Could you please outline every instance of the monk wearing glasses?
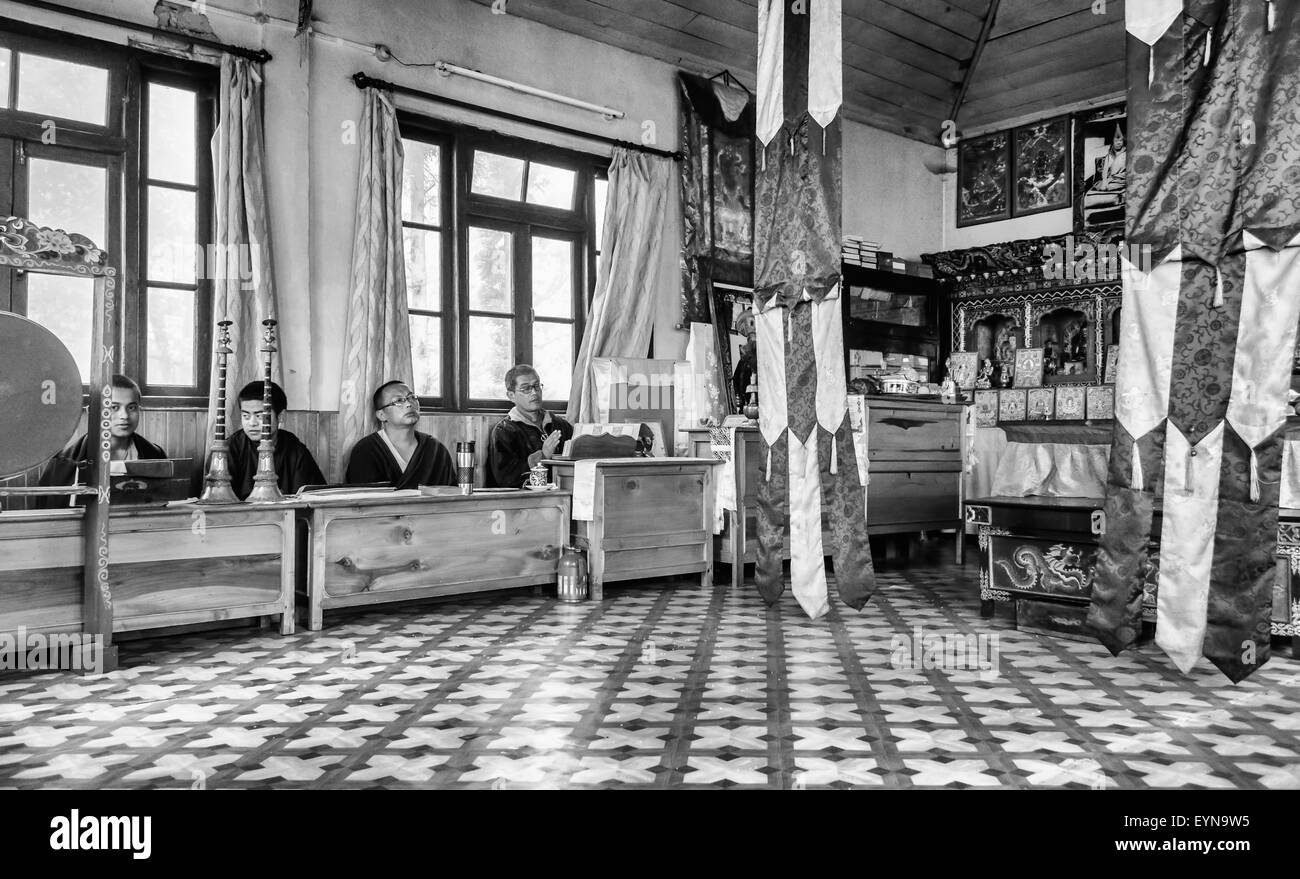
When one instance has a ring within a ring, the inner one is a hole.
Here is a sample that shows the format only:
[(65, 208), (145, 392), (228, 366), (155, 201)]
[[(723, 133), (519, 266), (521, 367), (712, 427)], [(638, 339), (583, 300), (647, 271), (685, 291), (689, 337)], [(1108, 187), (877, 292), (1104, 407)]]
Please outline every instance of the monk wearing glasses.
[(520, 488), (528, 477), (530, 468), (542, 460), (554, 456), (573, 435), (573, 426), (563, 418), (551, 414), (543, 405), (544, 387), (536, 370), (529, 364), (518, 364), (507, 371), (504, 381), (506, 393), (513, 406), (505, 418), (494, 427), (490, 435), (485, 483), (489, 487)]
[(360, 439), (352, 448), (345, 478), (348, 484), (387, 483), (398, 489), (417, 488), (421, 485), (457, 485), (457, 473), (452, 457), (444, 445), (434, 438), (415, 429), (419, 419), (419, 399), (404, 382), (390, 380), (375, 391), (372, 401), (380, 426), (376, 432)]

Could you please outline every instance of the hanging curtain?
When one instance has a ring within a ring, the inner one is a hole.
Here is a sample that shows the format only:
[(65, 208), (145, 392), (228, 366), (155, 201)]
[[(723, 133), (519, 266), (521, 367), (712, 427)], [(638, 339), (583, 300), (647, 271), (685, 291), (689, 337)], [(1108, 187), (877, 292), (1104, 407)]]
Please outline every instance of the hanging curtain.
[[(782, 0), (760, 0), (758, 116), (763, 153), (755, 183), (755, 297), (758, 337), (759, 426), (765, 449), (758, 499), (758, 553), (755, 582), (766, 601), (775, 603), (785, 589), (782, 561), (784, 537), (789, 534), (792, 591), (805, 612), (815, 619), (830, 610), (824, 560), (823, 527), (829, 525), (840, 600), (860, 610), (874, 589), (874, 575), (867, 533), (865, 468), (860, 468), (849, 416), (839, 295), (842, 185), (840, 97), (843, 82), (839, 65), (840, 7), (838, 0), (812, 0), (811, 15), (785, 15)], [(810, 45), (817, 47), (818, 59), (810, 62)]]
[(646, 357), (649, 353), (655, 297), (659, 287), (659, 266), (666, 223), (667, 193), (672, 173), (672, 160), (616, 146), (611, 159), (602, 245), (596, 288), (573, 376), (567, 414), (569, 421), (591, 421), (596, 410), (591, 365), (596, 357)]
[[(214, 247), (204, 254), (204, 273), (212, 279), (214, 334), (216, 321), (230, 320), (231, 352), (228, 361), (228, 406), (237, 411), (237, 393), (246, 382), (263, 379), (262, 320), (279, 320), (272, 268), (272, 249), (266, 188), (263, 110), (263, 77), (260, 63), (226, 54), (222, 57), (217, 124), (211, 143), (214, 170), (215, 220)], [(217, 408), (218, 389), (215, 379), (210, 389), (207, 424), (214, 425)], [(280, 354), (273, 357), (273, 377), (278, 381), (282, 372)], [(283, 353), (284, 326), (279, 326), (277, 348)], [(216, 356), (211, 353), (211, 376), (218, 375)], [(228, 418), (228, 424), (238, 424), (238, 417)]]
[(358, 137), (360, 149), (351, 275), (340, 389), (338, 460), (331, 463), (336, 480), (346, 470), (346, 457), (355, 441), (376, 429), (371, 399), (374, 389), (388, 380), (400, 380), (412, 386), (412, 353), (409, 329), (401, 212), (403, 150), (391, 93), (370, 87), (364, 91), (364, 105)]
[(1268, 660), (1282, 448), (1291, 365), (1300, 313), (1300, 21), (1300, 3), (1251, 0), (1189, 0), (1181, 4), (1165, 0), (1127, 0), (1130, 157), (1127, 184), (1127, 241), (1140, 246), (1150, 264), (1125, 267), (1120, 365), (1103, 537), (1089, 620), (1106, 646), (1116, 653), (1136, 640), (1148, 538), (1159, 540), (1156, 641), (1180, 669), (1188, 672), (1203, 655), (1235, 683)]

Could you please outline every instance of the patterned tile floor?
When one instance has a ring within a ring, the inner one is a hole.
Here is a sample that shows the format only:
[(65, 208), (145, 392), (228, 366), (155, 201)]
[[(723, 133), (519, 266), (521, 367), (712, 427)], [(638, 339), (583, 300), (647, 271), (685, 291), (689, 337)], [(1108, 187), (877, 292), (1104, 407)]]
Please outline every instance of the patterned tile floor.
[[(880, 591), (862, 613), (839, 607), (825, 620), (808, 621), (790, 596), (768, 611), (749, 586), (742, 594), (685, 580), (611, 585), (605, 603), (570, 606), (524, 591), (326, 619), (326, 630), (289, 636), (247, 629), (123, 643), (121, 670), (95, 679), (64, 673), (0, 678), (0, 787), (15, 788), (512, 788), (595, 787), (694, 788), (1034, 788), (1300, 788), (1300, 665), (1283, 648), (1251, 679), (1236, 688), (1209, 667), (1183, 678), (1152, 644), (1114, 659), (1100, 646), (1016, 632), (1007, 617), (979, 619), (974, 566), (933, 565), (880, 571)], [(997, 665), (984, 669), (905, 667), (916, 626), (922, 636), (997, 635)]]

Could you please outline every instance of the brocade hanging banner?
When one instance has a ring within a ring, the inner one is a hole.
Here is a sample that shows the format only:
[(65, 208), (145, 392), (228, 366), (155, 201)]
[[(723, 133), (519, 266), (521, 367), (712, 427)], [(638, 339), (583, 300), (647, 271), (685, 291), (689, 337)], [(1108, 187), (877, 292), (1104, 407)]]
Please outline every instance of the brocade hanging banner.
[[(860, 610), (875, 587), (866, 526), (866, 487), (848, 414), (839, 286), (841, 227), (841, 143), (839, 51), (841, 10), (839, 0), (808, 0), (789, 6), (777, 0), (760, 0), (758, 122), (763, 154), (756, 171), (754, 244), (760, 426), (764, 447), (758, 503), (756, 583), (765, 600), (774, 604), (784, 591), (783, 541), (789, 535), (792, 591), (807, 615), (816, 618), (829, 611), (824, 555), (832, 554), (841, 600)], [(809, 45), (818, 47), (819, 64), (809, 65)], [(811, 95), (817, 95), (817, 120), (812, 117)], [(820, 80), (811, 90), (808, 75)]]
[[(1156, 641), (1180, 669), (1188, 672), (1203, 655), (1233, 681), (1244, 679), (1269, 658), (1282, 443), (1300, 304), (1300, 5), (1246, 0), (1183, 3), (1128, 1), (1129, 32), (1152, 49), (1129, 52), (1130, 161), (1127, 182), (1127, 244), (1142, 254), (1143, 265), (1125, 267), (1116, 413), (1102, 541), (1089, 621), (1113, 653), (1137, 639), (1142, 588), (1152, 557), (1158, 560)], [(1158, 505), (1161, 525), (1152, 531)]]

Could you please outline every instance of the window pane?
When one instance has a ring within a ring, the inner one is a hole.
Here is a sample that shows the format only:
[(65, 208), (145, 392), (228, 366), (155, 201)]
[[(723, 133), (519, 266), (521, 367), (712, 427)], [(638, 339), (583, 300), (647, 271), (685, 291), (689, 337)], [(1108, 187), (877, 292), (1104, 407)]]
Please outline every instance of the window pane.
[(105, 125), (107, 120), (107, 102), (108, 70), (20, 52), (17, 109), (63, 118), (83, 121), (97, 125)]
[(196, 385), (194, 368), (195, 336), (195, 295), (192, 291), (149, 288), (147, 306), (147, 355), (146, 381), (152, 385), (192, 386)]
[(513, 233), (471, 226), (468, 235), (468, 284), (470, 309), (509, 313), (513, 311)]
[(11, 55), (11, 51), (7, 48), (0, 48), (0, 109), (7, 109), (9, 100), (9, 92), (11, 65), (10, 63)]
[(404, 229), (404, 245), (408, 307), (412, 309), (435, 311), (442, 311), (441, 260), (441, 233), (409, 229)]
[(608, 184), (608, 179), (596, 179), (594, 183), (595, 232), (596, 236), (595, 249), (598, 253), (603, 248), (603, 234)]
[(27, 316), (53, 332), (71, 352), (77, 363), (84, 384), (89, 382), (93, 323), (93, 280), (37, 273), (28, 273), (28, 301)]
[(99, 247), (106, 248), (105, 229), (107, 186), (108, 175), (104, 168), (58, 161), (31, 156), (28, 161), (28, 218), (35, 223), (81, 234), (89, 238)]
[(411, 140), (403, 140), (404, 152), (402, 203), (402, 220), (422, 223), (428, 225), (441, 225), (440, 189), (441, 185), (441, 163), (439, 146)]
[(572, 318), (573, 290), (573, 245), (571, 241), (534, 237), (532, 243), (533, 308), (537, 316)]
[(544, 374), (545, 398), (553, 400), (568, 399), (573, 367), (573, 324), (538, 322), (533, 324), (533, 361)]
[[(193, 283), (195, 279), (196, 211), (195, 207), (196, 193), (151, 186), (148, 193), (148, 280), (182, 283)], [(222, 272), (226, 269), (224, 265), (219, 267)]]
[(151, 179), (190, 184), (195, 183), (195, 159), (196, 94), (191, 91), (150, 83), (149, 89), (148, 174)]
[(410, 324), (415, 391), (419, 396), (442, 397), (441, 367), (442, 369), (441, 318), (418, 315), (410, 315)]
[(529, 169), (527, 199), (529, 203), (572, 210), (574, 185), (576, 177), (576, 171), (531, 162)]
[(469, 326), (469, 395), (474, 398), (497, 400), (504, 397), (503, 381), (505, 374), (513, 364), (513, 335), (512, 320), (471, 316)]
[(476, 150), (474, 155), (472, 189), (475, 193), (509, 199), (516, 201), (520, 199), (523, 180), (524, 160)]

